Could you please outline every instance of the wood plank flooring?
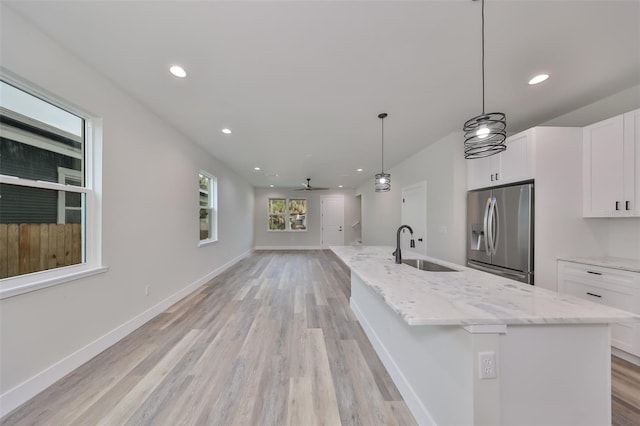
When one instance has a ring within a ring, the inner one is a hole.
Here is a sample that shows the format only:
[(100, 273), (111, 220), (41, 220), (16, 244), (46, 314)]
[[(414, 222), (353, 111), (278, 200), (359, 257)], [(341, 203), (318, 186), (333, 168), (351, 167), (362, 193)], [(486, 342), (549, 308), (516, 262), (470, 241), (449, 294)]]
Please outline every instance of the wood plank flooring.
[[(259, 251), (224, 273), (41, 393), (1, 420), (0, 425), (291, 425), (380, 425), (413, 425), (415, 421), (349, 308), (349, 271), (330, 251)], [(613, 356), (612, 373), (613, 426), (640, 425), (640, 368)]]
[(261, 251), (244, 260), (50, 387), (4, 418), (1, 425), (182, 425), (317, 425), (372, 425), (376, 424), (413, 425), (415, 421), (349, 308), (349, 270), (329, 251)]
[(636, 426), (640, 425), (640, 367), (626, 361), (614, 356), (612, 358), (612, 426)]

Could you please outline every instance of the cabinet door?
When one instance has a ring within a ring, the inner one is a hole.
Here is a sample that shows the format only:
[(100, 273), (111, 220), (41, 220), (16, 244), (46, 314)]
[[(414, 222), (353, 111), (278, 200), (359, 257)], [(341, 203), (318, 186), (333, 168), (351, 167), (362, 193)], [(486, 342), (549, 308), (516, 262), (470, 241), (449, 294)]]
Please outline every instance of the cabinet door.
[(640, 109), (624, 114), (624, 138), (623, 156), (624, 165), (623, 190), (624, 214), (632, 216), (640, 216)]
[(533, 131), (529, 130), (507, 138), (506, 143), (507, 149), (501, 153), (501, 163), (500, 172), (498, 176), (499, 183), (503, 184), (533, 179)]
[(499, 155), (493, 155), (493, 156), (477, 159), (467, 160), (468, 186), (469, 190), (482, 188), (496, 185), (496, 174), (498, 173), (499, 165)]
[[(640, 313), (640, 273), (633, 272), (562, 261), (558, 261), (558, 291), (575, 296), (579, 298), (635, 313)], [(611, 324), (611, 332), (612, 346), (640, 357), (640, 323), (621, 323), (619, 324)]]
[(583, 131), (583, 215), (587, 217), (607, 217), (621, 215), (624, 209), (623, 196), (623, 156), (624, 152), (623, 133), (623, 116), (622, 115), (585, 127)]

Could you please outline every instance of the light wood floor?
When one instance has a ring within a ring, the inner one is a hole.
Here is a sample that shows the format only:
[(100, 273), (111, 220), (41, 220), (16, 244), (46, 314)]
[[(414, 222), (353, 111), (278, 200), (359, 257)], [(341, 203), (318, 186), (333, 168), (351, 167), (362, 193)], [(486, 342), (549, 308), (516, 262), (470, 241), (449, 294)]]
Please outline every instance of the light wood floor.
[[(200, 424), (238, 425), (389, 424), (408, 425), (416, 423), (348, 307), (350, 272), (330, 251), (279, 252), (261, 251), (246, 259), (70, 374), (4, 418), (0, 425), (25, 425), (140, 424), (159, 425)], [(640, 368), (613, 356), (612, 372), (613, 425), (640, 425)]]
[(614, 356), (612, 359), (612, 422), (613, 426), (636, 426), (640, 425), (640, 367)]
[(198, 424), (238, 425), (391, 424), (408, 425), (416, 423), (348, 306), (350, 276), (348, 270), (330, 251), (305, 251), (301, 252), (257, 252), (67, 376), (13, 412), (2, 421), (2, 425), (148, 424), (159, 425)]

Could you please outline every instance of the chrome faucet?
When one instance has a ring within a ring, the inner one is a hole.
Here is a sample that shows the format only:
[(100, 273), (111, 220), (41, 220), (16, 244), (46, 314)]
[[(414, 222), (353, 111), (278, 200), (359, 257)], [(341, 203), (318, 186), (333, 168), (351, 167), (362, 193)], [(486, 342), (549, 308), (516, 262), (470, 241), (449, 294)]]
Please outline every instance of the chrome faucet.
[(398, 228), (397, 233), (397, 243), (396, 250), (391, 254), (395, 256), (395, 262), (396, 264), (400, 264), (402, 263), (402, 259), (400, 245), (400, 234), (402, 230), (402, 229), (407, 228), (409, 231), (411, 235), (410, 246), (410, 248), (415, 248), (415, 242), (413, 236), (413, 232), (412, 228), (408, 225), (402, 225)]

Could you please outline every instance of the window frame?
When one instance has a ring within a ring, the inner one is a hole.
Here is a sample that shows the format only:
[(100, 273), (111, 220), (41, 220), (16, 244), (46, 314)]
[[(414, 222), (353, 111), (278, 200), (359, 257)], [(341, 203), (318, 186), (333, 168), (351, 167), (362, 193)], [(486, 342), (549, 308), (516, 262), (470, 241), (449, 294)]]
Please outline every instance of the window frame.
[[(209, 238), (203, 239), (199, 239), (198, 247), (204, 246), (218, 242), (218, 180), (216, 176), (201, 169), (198, 173), (198, 188), (199, 192), (198, 203), (198, 213), (201, 209), (205, 208), (208, 212), (208, 216)], [(208, 180), (207, 205), (204, 207), (200, 204), (200, 195), (205, 193), (200, 186), (200, 175)], [(200, 230), (201, 219), (199, 217), (198, 228)]]
[(85, 207), (83, 216), (84, 222), (84, 237), (82, 242), (83, 262), (77, 264), (4, 278), (0, 280), (0, 300), (85, 277), (105, 272), (109, 269), (102, 264), (102, 138), (103, 124), (102, 119), (80, 108), (2, 68), (0, 72), (0, 79), (9, 84), (31, 95), (54, 105), (84, 119), (84, 186), (67, 185), (56, 182), (39, 181), (0, 174), (0, 183), (84, 194)]
[[(304, 197), (269, 197), (267, 203), (267, 232), (296, 232), (294, 233), (303, 232), (307, 232), (308, 230), (307, 220), (308, 216), (308, 198)], [(290, 204), (291, 200), (305, 200), (305, 229), (291, 229), (291, 218), (296, 216), (297, 213), (292, 214), (290, 210)], [(285, 213), (270, 213), (269, 208), (271, 200), (285, 200)], [(270, 216), (277, 216), (283, 216), (285, 220), (285, 229), (269, 229)]]

